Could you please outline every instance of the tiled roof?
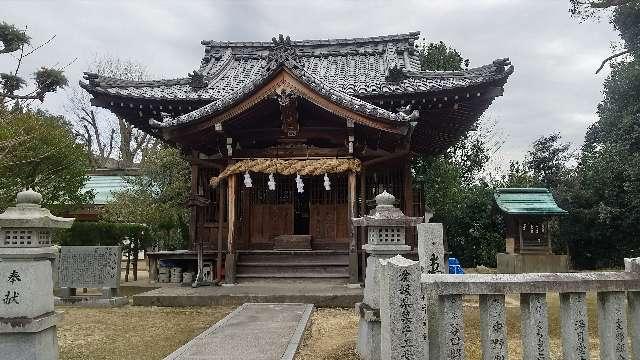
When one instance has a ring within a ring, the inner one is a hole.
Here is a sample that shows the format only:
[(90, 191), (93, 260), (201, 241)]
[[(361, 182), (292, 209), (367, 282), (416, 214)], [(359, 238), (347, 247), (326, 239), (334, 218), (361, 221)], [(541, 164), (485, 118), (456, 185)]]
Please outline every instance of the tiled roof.
[(89, 179), (83, 187), (82, 192), (93, 191), (95, 195), (94, 200), (94, 205), (104, 205), (113, 200), (113, 192), (122, 191), (130, 187), (126, 180), (127, 176), (99, 175), (90, 175)]
[[(420, 64), (414, 44), (419, 36), (419, 32), (412, 33), (364, 38), (320, 40), (290, 41), (290, 45), (295, 51), (298, 62), (306, 73), (327, 84), (339, 92), (358, 97), (429, 92), (468, 87), (504, 79), (514, 70), (507, 59), (501, 59), (483, 67), (453, 72), (420, 72)], [(130, 98), (181, 100), (221, 100), (252, 82), (259, 81), (264, 74), (263, 70), (268, 64), (268, 57), (278, 45), (273, 42), (230, 42), (202, 41), (206, 51), (199, 72), (207, 83), (205, 87), (192, 87), (190, 77), (168, 80), (146, 81), (129, 81), (87, 74), (88, 84), (82, 83), (83, 87), (93, 93), (101, 93)], [(400, 81), (387, 81), (390, 69), (400, 69), (404, 75)]]
[(498, 188), (494, 195), (498, 207), (507, 214), (528, 215), (561, 215), (568, 213), (558, 206), (549, 190), (545, 188)]

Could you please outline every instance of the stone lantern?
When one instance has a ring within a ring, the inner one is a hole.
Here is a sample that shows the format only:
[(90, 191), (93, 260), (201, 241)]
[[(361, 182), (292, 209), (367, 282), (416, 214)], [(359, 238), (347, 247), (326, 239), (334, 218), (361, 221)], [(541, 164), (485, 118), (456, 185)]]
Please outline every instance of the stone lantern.
[(400, 254), (407, 254), (412, 248), (406, 244), (406, 228), (415, 226), (423, 221), (423, 217), (406, 217), (401, 210), (394, 206), (396, 197), (384, 191), (375, 197), (376, 207), (370, 214), (360, 218), (352, 218), (353, 226), (367, 226), (367, 244), (363, 245), (363, 249), (368, 253), (363, 303), (356, 304), (356, 308), (360, 314), (359, 331), (357, 349), (360, 356), (365, 360), (380, 359), (380, 319), (379, 315), (380, 301), (380, 293), (379, 288), (381, 268), (380, 260), (390, 258)]
[(56, 249), (51, 246), (51, 233), (54, 228), (70, 228), (75, 219), (57, 217), (51, 214), (49, 210), (41, 207), (42, 195), (31, 190), (19, 192), (16, 198), (16, 206), (8, 208), (4, 213), (0, 214), (0, 352), (2, 358), (43, 360), (58, 359), (58, 352), (56, 326), (62, 314), (54, 310), (52, 267), (51, 263), (56, 257)]

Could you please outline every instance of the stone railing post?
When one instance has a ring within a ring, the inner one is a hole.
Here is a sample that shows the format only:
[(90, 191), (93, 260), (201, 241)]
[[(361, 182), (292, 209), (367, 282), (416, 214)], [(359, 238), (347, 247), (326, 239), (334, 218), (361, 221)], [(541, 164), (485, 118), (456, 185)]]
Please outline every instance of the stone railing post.
[[(640, 291), (627, 291), (628, 315), (629, 335), (631, 338), (631, 345), (632, 351), (635, 357), (634, 359), (640, 359)], [(634, 273), (640, 276), (640, 258), (624, 258), (625, 272), (629, 272)]]
[(380, 260), (382, 268), (380, 288), (381, 349), (381, 359), (388, 360), (421, 360), (427, 358), (428, 350), (428, 343), (425, 338), (425, 331), (427, 325), (424, 310), (421, 303), (420, 284), (421, 269), (418, 263), (398, 255), (388, 260)]
[(506, 333), (505, 296), (502, 294), (484, 294), (479, 296), (480, 304), (480, 320), (481, 342), (483, 359), (507, 359), (508, 347)]
[(58, 252), (51, 245), (51, 233), (53, 228), (69, 228), (74, 220), (53, 216), (47, 209), (41, 208), (42, 195), (27, 189), (16, 196), (16, 206), (8, 208), (4, 213), (0, 214), (0, 298), (2, 302), (0, 308), (0, 358), (9, 359), (58, 360), (58, 352), (56, 326), (62, 314), (54, 310), (52, 262)]
[(587, 308), (585, 299), (586, 293), (560, 293), (560, 308), (561, 332), (563, 356), (563, 360), (582, 360), (590, 358), (589, 346), (588, 329)]
[(604, 360), (613, 359), (627, 359), (627, 319), (625, 291), (608, 291), (597, 293), (598, 323), (598, 330), (600, 353), (600, 358)]
[(521, 335), (523, 354), (523, 359), (528, 360), (549, 359), (549, 344), (548, 321), (548, 311), (545, 293), (522, 293), (520, 296), (521, 318)]
[(439, 337), (440, 341), (439, 346), (440, 355), (436, 358), (450, 360), (461, 360), (465, 359), (464, 344), (464, 322), (463, 299), (463, 295), (440, 295), (438, 303), (438, 314), (441, 334)]

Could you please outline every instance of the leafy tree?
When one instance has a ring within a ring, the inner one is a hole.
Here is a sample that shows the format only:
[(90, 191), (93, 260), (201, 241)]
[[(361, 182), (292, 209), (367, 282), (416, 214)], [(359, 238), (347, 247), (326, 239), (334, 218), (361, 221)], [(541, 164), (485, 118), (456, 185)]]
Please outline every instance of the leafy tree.
[(115, 193), (113, 201), (106, 205), (103, 217), (106, 221), (145, 224), (149, 226), (156, 239), (161, 239), (159, 246), (168, 249), (184, 248), (188, 234), (187, 226), (188, 222), (188, 211), (185, 207), (189, 194), (190, 186), (190, 169), (187, 162), (180, 155), (179, 151), (173, 148), (163, 147), (156, 150), (150, 151), (141, 163), (141, 176), (129, 179), (131, 188)]
[(10, 54), (19, 53), (13, 57), (16, 58), (16, 65), (14, 71), (0, 72), (0, 106), (5, 107), (9, 101), (25, 101), (36, 100), (43, 101), (45, 95), (67, 85), (68, 81), (64, 74), (62, 69), (46, 67), (42, 67), (33, 73), (34, 79), (34, 88), (24, 92), (27, 82), (19, 73), (24, 59), (33, 54), (39, 49), (52, 41), (55, 37), (55, 35), (45, 42), (35, 47), (31, 46), (31, 39), (27, 34), (25, 30), (21, 30), (12, 25), (5, 22), (0, 22), (0, 43), (3, 45), (0, 49), (0, 54)]
[(88, 160), (82, 146), (76, 143), (69, 123), (63, 117), (51, 115), (41, 111), (27, 111), (21, 112), (0, 110), (0, 208), (5, 208), (13, 202), (16, 193), (25, 188), (32, 188), (42, 193), (44, 204), (86, 204), (92, 195), (79, 193), (87, 179)]
[(561, 143), (561, 137), (560, 133), (554, 133), (547, 136), (540, 137), (533, 142), (532, 147), (527, 154), (525, 161), (525, 165), (540, 186), (552, 189), (557, 189), (566, 180), (569, 175), (570, 170), (567, 164), (574, 157), (571, 152), (569, 143)]
[(462, 57), (458, 51), (448, 46), (440, 40), (439, 42), (419, 45), (419, 56), (422, 70), (437, 71), (450, 71), (463, 70), (463, 64), (466, 69), (469, 65), (469, 60)]
[[(623, 258), (637, 256), (640, 243), (637, 234), (640, 229), (640, 64), (639, 56), (640, 26), (640, 2), (636, 0), (605, 0), (588, 2), (571, 0), (572, 12), (583, 19), (607, 15), (612, 26), (620, 33), (622, 50), (604, 60), (601, 67), (611, 61), (611, 73), (604, 83), (604, 97), (597, 110), (600, 119), (588, 129), (579, 159), (575, 177), (570, 184), (569, 200), (571, 214), (561, 226), (571, 247), (575, 249), (573, 261), (580, 268), (591, 268), (621, 266)], [(605, 13), (602, 9), (611, 10)]]
[[(90, 155), (92, 168), (107, 168), (115, 156), (119, 161), (119, 167), (132, 167), (143, 158), (145, 152), (158, 146), (158, 142), (148, 134), (136, 129), (133, 125), (105, 110), (91, 106), (89, 93), (79, 89), (74, 89), (68, 96), (67, 109), (74, 114), (75, 119), (74, 123), (77, 136), (84, 144)], [(89, 67), (89, 71), (105, 76), (137, 81), (149, 79), (147, 67), (133, 61), (103, 56), (95, 60)]]

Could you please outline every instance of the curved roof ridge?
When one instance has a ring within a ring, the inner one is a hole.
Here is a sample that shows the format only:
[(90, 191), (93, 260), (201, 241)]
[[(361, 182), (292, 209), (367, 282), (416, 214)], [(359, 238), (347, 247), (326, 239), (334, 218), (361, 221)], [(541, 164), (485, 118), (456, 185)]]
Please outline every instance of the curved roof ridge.
[(254, 91), (283, 69), (286, 68), (297, 78), (304, 83), (333, 102), (360, 114), (398, 122), (406, 122), (418, 116), (415, 112), (411, 114), (406, 114), (402, 112), (394, 113), (345, 93), (329, 85), (322, 80), (306, 71), (302, 66), (295, 62), (288, 61), (270, 70), (265, 67), (261, 72), (260, 76), (252, 81), (246, 83), (241, 87), (223, 98), (217, 99), (202, 107), (177, 117), (171, 118), (167, 121), (162, 122), (152, 121), (152, 126), (165, 128), (179, 126), (216, 113), (230, 107), (246, 96)]
[(90, 85), (104, 88), (117, 87), (139, 87), (162, 86), (180, 85), (189, 84), (191, 80), (189, 77), (167, 79), (145, 80), (132, 80), (100, 75), (96, 73), (88, 72), (84, 72), (83, 78), (89, 81)]
[(434, 78), (441, 77), (444, 75), (448, 75), (452, 77), (474, 77), (486, 75), (489, 73), (505, 73), (509, 75), (515, 70), (508, 57), (495, 60), (490, 64), (468, 69), (446, 71), (436, 70), (438, 71), (431, 70), (405, 71), (406, 74), (411, 77), (422, 78)]
[[(295, 46), (331, 45), (340, 44), (352, 44), (374, 42), (379, 42), (418, 39), (421, 31), (415, 31), (413, 32), (378, 36), (350, 38), (327, 39), (305, 40), (292, 40), (291, 43)], [(270, 47), (274, 46), (273, 41), (226, 41), (204, 40), (200, 43), (205, 46), (216, 47), (250, 47), (259, 46)]]

